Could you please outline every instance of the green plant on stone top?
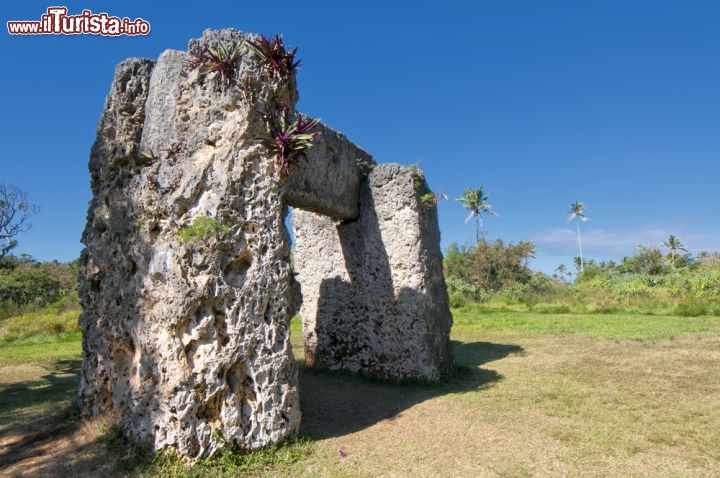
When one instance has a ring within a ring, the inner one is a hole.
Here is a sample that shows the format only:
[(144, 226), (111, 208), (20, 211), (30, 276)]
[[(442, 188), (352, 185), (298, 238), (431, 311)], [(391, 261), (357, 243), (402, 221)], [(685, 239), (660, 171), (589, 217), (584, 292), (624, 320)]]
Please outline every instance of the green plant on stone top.
[(408, 173), (409, 171), (413, 178), (413, 186), (415, 190), (419, 189), (422, 185), (424, 178), (424, 174), (423, 170), (419, 166), (419, 162), (411, 164), (407, 167)]
[(261, 61), (263, 67), (270, 76), (276, 76), (286, 80), (291, 75), (300, 64), (300, 60), (295, 60), (297, 48), (290, 50), (286, 50), (281, 36), (277, 35), (271, 38), (267, 38), (261, 34), (259, 41), (255, 42), (248, 40), (248, 44), (254, 51), (256, 58)]
[(221, 44), (213, 48), (206, 46), (196, 46), (189, 52), (190, 56), (189, 62), (191, 66), (198, 68), (200, 76), (205, 76), (210, 73), (214, 73), (220, 77), (223, 81), (229, 84), (233, 84), (237, 79), (238, 72), (236, 63), (239, 55), (242, 42), (237, 42), (229, 48)]
[(207, 246), (211, 239), (221, 239), (233, 232), (233, 226), (227, 225), (210, 216), (198, 216), (193, 221), (191, 226), (184, 227), (179, 230), (180, 238), (183, 243), (190, 244), (200, 242)]

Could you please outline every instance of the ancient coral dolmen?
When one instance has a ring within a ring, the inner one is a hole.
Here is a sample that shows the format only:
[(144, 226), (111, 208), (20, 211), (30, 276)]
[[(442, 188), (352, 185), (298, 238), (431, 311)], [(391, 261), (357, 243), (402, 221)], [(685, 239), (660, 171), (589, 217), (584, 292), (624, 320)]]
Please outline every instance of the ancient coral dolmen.
[[(340, 134), (296, 111), (295, 51), (284, 48), (281, 37), (267, 38), (230, 29), (204, 32), (202, 38), (190, 41), (188, 52), (166, 50), (157, 60), (129, 59), (117, 65), (90, 157), (92, 200), (89, 206), (80, 274), (82, 306), (83, 356), (79, 401), (90, 414), (118, 412), (123, 430), (134, 440), (172, 451), (192, 461), (227, 447), (252, 449), (274, 444), (296, 434), (300, 423), (298, 369), (290, 347), (289, 321), (301, 306), (307, 363), (390, 379), (437, 380), (452, 364), (449, 337), (451, 318), (442, 270), (437, 215), (422, 174), (398, 165), (376, 165), (372, 157)], [(295, 273), (290, 266), (291, 240), (284, 224), (289, 205), (295, 208), (292, 221), (296, 236)]]

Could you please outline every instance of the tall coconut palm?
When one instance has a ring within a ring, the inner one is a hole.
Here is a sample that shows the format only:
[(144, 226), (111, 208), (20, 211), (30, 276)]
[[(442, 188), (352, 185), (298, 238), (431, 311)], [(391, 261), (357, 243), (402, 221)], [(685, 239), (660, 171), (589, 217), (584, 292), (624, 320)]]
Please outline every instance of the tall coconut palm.
[(673, 235), (669, 235), (668, 239), (662, 244), (669, 249), (670, 260), (672, 267), (676, 267), (676, 258), (679, 251), (688, 252), (682, 243), (680, 237)]
[(585, 209), (584, 203), (578, 201), (571, 203), (571, 208), (569, 212), (569, 217), (568, 222), (576, 220), (577, 234), (579, 251), (580, 265), (580, 272), (584, 271), (584, 263), (581, 243), (579, 221), (586, 222), (590, 220), (584, 213)]
[(470, 211), (464, 223), (466, 223), (475, 216), (476, 222), (476, 242), (479, 242), (480, 238), (480, 230), (482, 226), (482, 214), (484, 213), (494, 216), (500, 216), (492, 210), (492, 206), (486, 202), (490, 196), (485, 194), (484, 194), (482, 185), (480, 188), (474, 188), (468, 187), (464, 192), (463, 197), (456, 200), (462, 203), (464, 208), (469, 211)]

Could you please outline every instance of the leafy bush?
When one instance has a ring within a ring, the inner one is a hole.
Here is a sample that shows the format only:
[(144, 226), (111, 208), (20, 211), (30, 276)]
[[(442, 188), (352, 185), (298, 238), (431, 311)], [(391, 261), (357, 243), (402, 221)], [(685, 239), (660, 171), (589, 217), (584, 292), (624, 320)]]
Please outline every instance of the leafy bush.
[(78, 317), (80, 313), (80, 306), (76, 293), (71, 293), (50, 304), (38, 309), (26, 309), (5, 318), (0, 323), (0, 342), (11, 342), (41, 335), (52, 335), (64, 333), (79, 333)]
[(455, 293), (449, 293), (449, 306), (454, 309), (465, 307), (469, 302), (469, 301), (465, 299), (462, 295)]
[(625, 257), (618, 268), (620, 272), (638, 273), (654, 275), (661, 274), (668, 272), (669, 268), (660, 250), (655, 247), (638, 246), (635, 256), (629, 258)]
[(516, 245), (510, 244), (505, 244), (500, 239), (493, 242), (482, 240), (474, 247), (466, 247), (460, 248), (454, 244), (449, 247), (444, 261), (446, 277), (458, 279), (467, 284), (472, 285), (475, 289), (475, 298), (479, 299), (478, 295), (479, 291), (492, 291), (496, 292), (525, 284), (533, 277), (533, 272), (527, 267), (526, 260), (534, 254), (534, 246), (528, 242), (521, 242)]
[(716, 301), (720, 300), (720, 269), (716, 266), (711, 266), (700, 270), (690, 279), (689, 286), (693, 297), (699, 299)]
[(565, 283), (563, 273), (554, 279), (529, 270), (525, 264), (527, 258), (532, 256), (533, 248), (531, 243), (505, 244), (501, 241), (489, 242), (482, 240), (474, 247), (451, 245), (445, 257), (445, 268), (448, 285), (454, 304), (469, 306), (471, 302), (486, 302), (490, 300), (508, 305), (521, 304), (534, 311), (548, 313), (563, 313), (567, 310), (583, 313), (605, 314), (626, 311), (647, 314), (673, 314), (684, 316), (720, 314), (720, 254), (703, 253), (697, 261), (685, 255), (669, 263), (657, 248), (639, 247), (635, 256), (624, 258), (619, 264), (612, 261), (598, 263), (591, 259), (586, 261), (584, 271), (579, 273), (574, 284)]
[(477, 295), (476, 287), (461, 280), (453, 277), (446, 278), (446, 282), (450, 303), (450, 307), (454, 308), (458, 308), (462, 307), (476, 299)]

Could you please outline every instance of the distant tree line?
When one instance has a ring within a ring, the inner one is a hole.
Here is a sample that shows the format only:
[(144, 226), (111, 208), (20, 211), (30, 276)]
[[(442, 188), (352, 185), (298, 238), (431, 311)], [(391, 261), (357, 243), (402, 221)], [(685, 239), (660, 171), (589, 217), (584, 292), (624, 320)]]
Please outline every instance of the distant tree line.
[(526, 241), (515, 244), (507, 244), (500, 240), (492, 241), (481, 240), (474, 246), (458, 246), (454, 243), (448, 248), (444, 261), (444, 270), (452, 307), (461, 307), (472, 303), (497, 302), (508, 304), (523, 304), (532, 309), (540, 304), (553, 305), (549, 310), (609, 311), (614, 310), (663, 311), (680, 315), (720, 314), (720, 253), (703, 252), (692, 258), (677, 236), (670, 236), (664, 244), (667, 253), (654, 246), (639, 246), (635, 254), (618, 261), (597, 262), (593, 259), (580, 260), (578, 256), (575, 262), (578, 272), (573, 283), (569, 281), (570, 273), (564, 265), (560, 265), (551, 277), (529, 269), (526, 262), (534, 256), (534, 245)]
[(26, 255), (16, 256), (9, 254), (0, 258), (0, 318), (5, 317), (29, 307), (38, 308), (54, 302), (65, 296), (77, 294), (78, 288), (77, 280), (79, 260), (68, 263), (62, 263), (55, 261), (41, 263)]

